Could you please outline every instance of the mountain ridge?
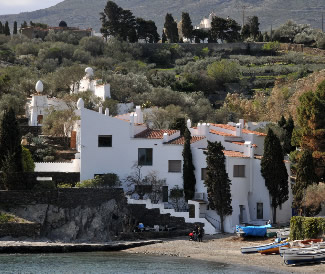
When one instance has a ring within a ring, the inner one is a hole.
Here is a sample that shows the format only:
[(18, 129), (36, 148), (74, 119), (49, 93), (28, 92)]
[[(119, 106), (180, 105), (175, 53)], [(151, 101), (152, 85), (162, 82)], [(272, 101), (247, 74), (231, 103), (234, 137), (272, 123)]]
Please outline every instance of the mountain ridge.
[[(155, 20), (160, 34), (164, 23), (164, 18), (167, 12), (172, 13), (175, 19), (180, 20), (182, 11), (189, 12), (193, 25), (198, 25), (201, 19), (208, 16), (213, 11), (217, 16), (224, 17), (229, 16), (242, 24), (243, 12), (243, 7), (245, 7), (245, 18), (255, 15), (259, 17), (261, 25), (260, 29), (269, 31), (272, 23), (273, 29), (291, 19), (299, 23), (306, 23), (315, 28), (321, 28), (321, 12), (325, 10), (325, 2), (314, 0), (288, 0), (283, 3), (283, 0), (245, 0), (241, 1), (237, 0), (181, 0), (177, 1), (173, 0), (116, 0), (115, 2), (124, 9), (130, 9), (136, 17), (141, 17), (147, 20)], [(4, 15), (0, 15), (0, 22), (9, 21), (10, 24), (17, 20), (19, 26), (23, 21), (29, 21), (45, 23), (56, 27), (61, 20), (67, 21), (68, 25), (83, 28), (92, 28), (98, 32), (101, 24), (99, 12), (102, 12), (108, 0), (66, 0), (49, 8), (37, 10), (32, 12), (25, 12), (18, 14)]]

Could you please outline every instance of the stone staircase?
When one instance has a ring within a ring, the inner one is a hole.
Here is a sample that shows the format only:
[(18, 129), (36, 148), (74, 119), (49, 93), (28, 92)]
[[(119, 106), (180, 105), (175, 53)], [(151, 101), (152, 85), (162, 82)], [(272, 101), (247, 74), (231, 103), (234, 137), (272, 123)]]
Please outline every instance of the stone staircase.
[(177, 212), (173, 209), (166, 209), (163, 204), (153, 204), (150, 199), (144, 200), (138, 200), (132, 199), (128, 196), (128, 204), (131, 205), (144, 205), (146, 209), (153, 210), (159, 210), (159, 213), (165, 215), (163, 214), (168, 214), (172, 217), (180, 218), (184, 218), (184, 223), (189, 224), (202, 223), (204, 226), (205, 234), (210, 235), (216, 234), (218, 232), (214, 226), (205, 218), (190, 218), (189, 216), (189, 212)]

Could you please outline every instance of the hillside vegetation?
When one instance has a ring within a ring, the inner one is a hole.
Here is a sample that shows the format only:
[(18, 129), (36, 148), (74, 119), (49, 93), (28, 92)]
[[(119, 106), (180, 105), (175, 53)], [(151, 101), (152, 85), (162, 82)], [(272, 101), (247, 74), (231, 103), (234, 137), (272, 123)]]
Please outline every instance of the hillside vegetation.
[[(321, 11), (325, 9), (325, 2), (317, 0), (240, 0), (191, 0), (185, 1), (163, 0), (116, 0), (115, 2), (124, 9), (130, 9), (136, 17), (142, 17), (148, 20), (153, 20), (156, 22), (159, 32), (161, 32), (166, 12), (171, 13), (179, 22), (182, 12), (189, 12), (194, 25), (197, 25), (203, 17), (214, 11), (218, 16), (225, 17), (229, 16), (242, 24), (242, 18), (243, 6), (245, 6), (245, 16), (251, 16), (255, 15), (260, 18), (261, 26), (261, 30), (270, 30), (271, 24), (276, 27), (291, 19), (299, 23), (307, 23), (316, 28), (321, 28)], [(11, 24), (16, 20), (19, 24), (25, 21), (43, 22), (56, 27), (61, 20), (65, 21), (71, 26), (77, 26), (83, 28), (93, 27), (98, 32), (100, 27), (99, 13), (103, 11), (104, 7), (107, 2), (106, 0), (94, 0), (90, 1), (80, 0), (66, 0), (54, 6), (46, 9), (39, 10), (32, 12), (27, 12), (16, 15), (4, 15), (0, 16), (0, 21), (7, 21)]]

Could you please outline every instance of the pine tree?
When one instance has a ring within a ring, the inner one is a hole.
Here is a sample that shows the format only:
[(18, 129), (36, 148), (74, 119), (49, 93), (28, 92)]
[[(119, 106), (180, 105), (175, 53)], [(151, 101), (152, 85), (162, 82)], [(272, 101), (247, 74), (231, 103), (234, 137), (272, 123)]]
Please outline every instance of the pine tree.
[(4, 33), (6, 36), (10, 36), (10, 30), (8, 21), (6, 21), (4, 28)]
[(191, 148), (191, 134), (187, 126), (184, 133), (184, 137), (185, 141), (182, 156), (183, 154), (183, 185), (185, 196), (186, 201), (193, 199), (195, 191), (195, 188), (196, 180), (194, 172), (195, 168), (193, 164)]
[(220, 217), (221, 227), (221, 232), (224, 232), (224, 220), (226, 216), (231, 215), (233, 210), (231, 204), (232, 200), (231, 195), (231, 182), (226, 171), (225, 161), (225, 157), (223, 152), (224, 148), (220, 142), (212, 142), (208, 141), (207, 151), (203, 152), (206, 154), (207, 170), (207, 175), (205, 180), (205, 184), (207, 188), (209, 205), (211, 209), (214, 209)]
[(8, 180), (2, 182), (9, 188), (13, 188), (12, 184), (16, 184), (20, 182), (9, 179), (16, 176), (8, 174), (8, 172), (13, 173), (19, 173), (23, 171), (22, 159), (22, 155), (21, 138), (18, 123), (16, 119), (14, 110), (11, 108), (4, 113), (1, 123), (0, 134), (0, 169)]
[(183, 12), (182, 15), (182, 32), (183, 36), (191, 41), (192, 41), (193, 35), (193, 27), (192, 22), (190, 18), (189, 13), (185, 12)]
[(172, 15), (172, 14), (167, 13), (165, 19), (164, 27), (167, 38), (170, 43), (178, 43), (179, 41), (178, 31), (177, 24), (174, 19)]
[(300, 131), (296, 135), (301, 136), (299, 144), (302, 148), (307, 149), (313, 151), (313, 155), (315, 162), (315, 170), (317, 174), (321, 181), (325, 181), (325, 121), (324, 117), (325, 109), (325, 81), (323, 81), (317, 87), (316, 91), (310, 91), (305, 93), (299, 98), (300, 104), (297, 109), (298, 117), (298, 122), (300, 127)]
[(18, 32), (17, 21), (14, 21), (13, 35), (14, 34), (15, 36)]
[(277, 207), (281, 205), (288, 200), (289, 189), (288, 188), (288, 175), (286, 167), (284, 161), (282, 148), (279, 140), (270, 128), (266, 137), (264, 141), (264, 152), (263, 157), (261, 163), (261, 173), (265, 180), (265, 184), (268, 190), (271, 197), (271, 203), (273, 210), (273, 223), (276, 223), (276, 211)]
[[(296, 169), (297, 170), (296, 177), (296, 181), (294, 185), (293, 186), (293, 192), (294, 198), (293, 203), (293, 207), (297, 209), (299, 215), (302, 215), (304, 206), (303, 203), (305, 192), (308, 186), (317, 183), (317, 175), (316, 177), (313, 161), (312, 153), (308, 150), (304, 150), (301, 156), (298, 161)], [(305, 213), (309, 214), (308, 208)]]

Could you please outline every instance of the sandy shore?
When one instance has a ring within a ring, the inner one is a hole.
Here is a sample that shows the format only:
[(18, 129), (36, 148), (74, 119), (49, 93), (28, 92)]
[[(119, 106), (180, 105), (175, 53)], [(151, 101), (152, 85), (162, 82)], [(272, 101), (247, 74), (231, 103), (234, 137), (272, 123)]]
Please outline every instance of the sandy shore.
[(233, 235), (220, 235), (208, 236), (207, 235), (202, 243), (190, 241), (185, 237), (164, 241), (164, 242), (152, 245), (133, 248), (129, 249), (123, 252), (150, 254), (172, 256), (187, 257), (195, 259), (212, 261), (230, 264), (241, 265), (249, 267), (255, 267), (263, 269), (263, 270), (278, 273), (325, 273), (325, 264), (320, 264), (300, 266), (286, 266), (283, 262), (283, 258), (278, 255), (245, 254), (240, 253), (240, 247), (245, 246), (252, 246), (271, 242), (271, 240), (263, 240), (259, 241), (245, 240)]

